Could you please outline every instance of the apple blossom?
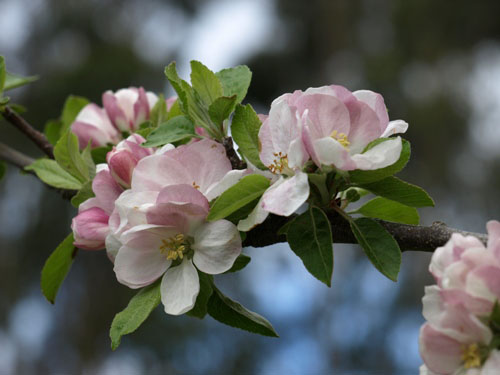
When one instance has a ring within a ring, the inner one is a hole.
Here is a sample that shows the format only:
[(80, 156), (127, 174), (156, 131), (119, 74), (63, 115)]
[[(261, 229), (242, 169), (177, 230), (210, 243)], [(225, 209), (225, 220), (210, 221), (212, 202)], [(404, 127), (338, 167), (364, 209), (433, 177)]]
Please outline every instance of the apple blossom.
[(153, 92), (147, 92), (141, 87), (139, 88), (131, 87), (127, 89), (121, 89), (114, 93), (109, 90), (104, 93), (102, 97), (102, 101), (105, 109), (114, 126), (121, 131), (126, 132), (133, 132), (138, 129), (139, 125), (148, 119), (151, 110), (159, 98)]
[(72, 221), (72, 228), (75, 240), (74, 245), (80, 248), (90, 250), (96, 250), (104, 248), (105, 244), (105, 239), (109, 232), (108, 220), (114, 208), (114, 202), (119, 197), (123, 190), (117, 182), (113, 178), (106, 164), (98, 165), (97, 173), (92, 184), (92, 189), (95, 193), (95, 197), (91, 198), (80, 204), (78, 215)]
[(71, 126), (71, 130), (78, 138), (79, 142), (79, 146), (81, 149), (85, 148), (90, 141), (92, 147), (106, 146), (108, 144), (117, 144), (121, 138), (121, 135), (117, 129), (111, 123), (105, 111), (94, 103), (89, 103), (79, 113)]
[(143, 137), (137, 134), (132, 134), (131, 136), (117, 144), (106, 156), (106, 160), (109, 166), (111, 173), (117, 182), (125, 188), (129, 188), (131, 183), (132, 172), (139, 160), (154, 153), (154, 149), (139, 146), (146, 140)]

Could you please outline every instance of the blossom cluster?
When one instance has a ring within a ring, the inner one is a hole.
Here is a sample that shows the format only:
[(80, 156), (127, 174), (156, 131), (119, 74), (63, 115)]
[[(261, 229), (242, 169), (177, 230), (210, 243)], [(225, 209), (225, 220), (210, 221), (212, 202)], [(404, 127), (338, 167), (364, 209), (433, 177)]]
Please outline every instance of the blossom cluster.
[(500, 311), (498, 304), (500, 297), (500, 221), (491, 221), (487, 223), (489, 237), (486, 248), (476, 237), (454, 234), (445, 246), (439, 248), (434, 252), (429, 269), (438, 284), (426, 287), (423, 302), (423, 314), (427, 321), (420, 330), (420, 352), (425, 364), (421, 368), (421, 374), (474, 374), (491, 375), (498, 374), (500, 370)]

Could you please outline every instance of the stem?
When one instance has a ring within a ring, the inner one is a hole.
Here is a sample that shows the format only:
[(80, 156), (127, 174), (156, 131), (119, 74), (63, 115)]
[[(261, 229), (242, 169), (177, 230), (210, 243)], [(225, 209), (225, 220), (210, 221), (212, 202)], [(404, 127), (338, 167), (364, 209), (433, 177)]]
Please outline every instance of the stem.
[(38, 131), (34, 128), (23, 118), (14, 111), (8, 106), (5, 106), (0, 113), (1, 113), (6, 120), (17, 128), (23, 133), (43, 151), (49, 158), (54, 159), (53, 147), (47, 139), (44, 134)]
[(35, 160), (28, 156), (0, 142), (0, 159), (5, 161), (21, 169), (31, 164)]
[(246, 163), (239, 158), (236, 152), (233, 147), (233, 142), (231, 137), (224, 137), (222, 143), (225, 148), (226, 152), (226, 154), (231, 163), (233, 169), (246, 169), (247, 167)]

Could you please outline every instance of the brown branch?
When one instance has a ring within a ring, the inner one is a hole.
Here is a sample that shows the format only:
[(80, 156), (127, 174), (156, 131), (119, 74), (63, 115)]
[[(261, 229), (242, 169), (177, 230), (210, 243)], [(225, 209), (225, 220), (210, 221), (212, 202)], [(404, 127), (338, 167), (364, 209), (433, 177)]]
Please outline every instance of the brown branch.
[(233, 169), (246, 169), (247, 167), (246, 163), (239, 158), (236, 152), (233, 147), (233, 142), (231, 137), (225, 137), (222, 143), (226, 150), (226, 154), (231, 163)]
[[(398, 243), (402, 251), (418, 251), (433, 252), (436, 248), (444, 245), (449, 239), (453, 233), (459, 233), (463, 235), (471, 235), (476, 237), (486, 244), (488, 235), (462, 231), (457, 229), (451, 228), (440, 222), (436, 222), (430, 226), (420, 226), (401, 224), (378, 220), (394, 237)], [(245, 246), (262, 247), (281, 242), (286, 242), (286, 236), (276, 234), (279, 229), (293, 217), (289, 218), (271, 215), (266, 221), (249, 232), (243, 244)], [(357, 243), (347, 221), (336, 214), (329, 215), (331, 225), (333, 241), (335, 243), (348, 243), (352, 244)]]
[(3, 160), (21, 169), (31, 164), (35, 160), (30, 157), (0, 142), (0, 160)]
[(2, 110), (1, 113), (6, 120), (17, 128), (23, 133), (41, 149), (49, 158), (54, 159), (53, 147), (47, 139), (44, 134), (38, 131), (29, 124), (24, 118), (19, 115), (9, 107), (5, 106)]

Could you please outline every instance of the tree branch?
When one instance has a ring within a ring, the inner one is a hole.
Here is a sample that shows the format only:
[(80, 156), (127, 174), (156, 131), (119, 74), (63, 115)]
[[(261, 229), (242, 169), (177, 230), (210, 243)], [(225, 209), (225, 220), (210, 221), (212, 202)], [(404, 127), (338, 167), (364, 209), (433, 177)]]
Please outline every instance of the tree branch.
[(8, 106), (5, 106), (1, 112), (1, 113), (6, 120), (17, 128), (23, 133), (41, 149), (49, 158), (54, 159), (53, 147), (47, 139), (44, 134), (38, 131), (29, 124), (24, 118), (19, 115)]
[(231, 163), (233, 169), (245, 169), (247, 168), (247, 164), (239, 158), (236, 152), (233, 147), (233, 141), (231, 137), (225, 137), (222, 143), (226, 150), (226, 154)]
[[(463, 231), (449, 227), (441, 222), (436, 222), (429, 226), (420, 226), (401, 224), (378, 220), (377, 221), (382, 225), (394, 236), (402, 251), (416, 251), (433, 252), (436, 248), (444, 245), (450, 238), (453, 233), (457, 233), (474, 236), (486, 244), (488, 235)], [(286, 242), (286, 236), (277, 234), (278, 230), (294, 216), (289, 218), (271, 215), (266, 221), (249, 232), (243, 244), (245, 246), (262, 247), (281, 242)], [(329, 219), (331, 224), (333, 243), (358, 243), (352, 233), (348, 222), (337, 214), (330, 214)]]
[(21, 169), (31, 164), (34, 160), (26, 155), (0, 142), (0, 160), (3, 160)]

